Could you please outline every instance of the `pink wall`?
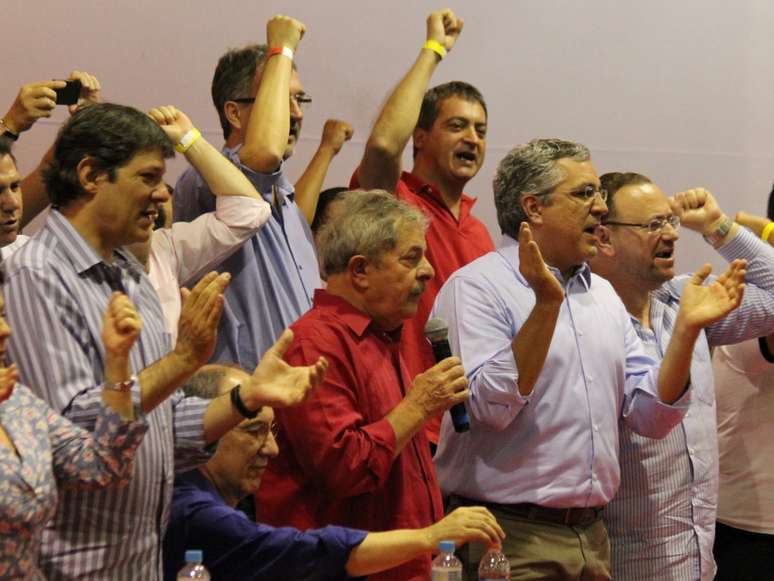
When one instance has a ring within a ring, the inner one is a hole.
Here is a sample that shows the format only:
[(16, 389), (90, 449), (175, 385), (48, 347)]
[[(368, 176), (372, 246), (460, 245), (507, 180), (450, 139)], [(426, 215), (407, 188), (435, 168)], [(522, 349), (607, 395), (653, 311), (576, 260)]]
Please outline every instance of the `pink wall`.
[[(774, 93), (773, 38), (774, 4), (765, 0), (696, 0), (636, 2), (606, 1), (499, 0), (480, 3), (450, 2), (467, 23), (459, 44), (438, 70), (435, 81), (464, 79), (478, 86), (490, 103), (489, 157), (478, 177), (470, 184), (469, 192), (479, 197), (477, 212), (498, 239), (490, 182), (498, 161), (510, 147), (534, 137), (566, 137), (590, 145), (598, 171), (631, 170), (647, 173), (667, 191), (702, 185), (714, 191), (730, 214), (739, 209), (762, 212), (774, 174), (772, 97)], [(221, 144), (218, 120), (209, 99), (209, 83), (217, 58), (228, 47), (264, 40), (266, 19), (279, 11), (302, 19), (308, 27), (296, 60), (307, 91), (314, 96), (297, 153), (288, 166), (292, 178), (298, 176), (317, 145), (324, 118), (335, 116), (351, 121), (356, 135), (334, 162), (327, 185), (346, 183), (362, 152), (363, 143), (381, 102), (415, 56), (424, 39), (424, 18), (436, 2), (310, 1), (136, 1), (130, 2), (2, 0), (4, 46), (0, 92), (3, 113), (23, 82), (64, 76), (74, 67), (96, 73), (104, 88), (104, 98), (144, 108), (171, 102), (187, 112), (214, 143)], [(23, 137), (16, 149), (22, 170), (31, 168), (64, 118), (61, 110), (54, 119), (40, 123)], [(681, 268), (689, 269), (708, 259), (720, 263), (697, 236), (686, 231), (680, 244)], [(178, 161), (170, 163), (170, 177), (178, 175), (183, 165)]]

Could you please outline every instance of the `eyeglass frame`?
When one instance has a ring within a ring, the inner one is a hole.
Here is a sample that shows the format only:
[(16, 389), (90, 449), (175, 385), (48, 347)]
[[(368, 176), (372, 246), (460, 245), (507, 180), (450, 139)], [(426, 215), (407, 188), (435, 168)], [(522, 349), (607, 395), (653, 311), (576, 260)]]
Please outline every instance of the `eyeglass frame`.
[[(679, 229), (681, 225), (681, 220), (676, 214), (672, 214), (667, 217), (659, 217), (651, 219), (648, 223), (635, 223), (612, 221), (603, 221), (602, 225), (612, 225), (634, 227), (644, 228), (651, 234), (662, 233), (667, 224), (671, 226), (675, 231)], [(659, 225), (654, 227), (654, 223)]]
[[(308, 93), (302, 92), (295, 95), (288, 95), (291, 103), (295, 102), (296, 106), (302, 110), (311, 105), (312, 101), (312, 97)], [(256, 97), (239, 97), (241, 98), (228, 99), (233, 102), (243, 104), (254, 104)]]
[[(608, 199), (608, 191), (602, 187), (598, 189), (590, 185), (584, 187), (583, 192), (575, 191), (569, 193), (568, 195), (572, 198), (579, 201), (584, 204), (592, 203), (594, 199), (598, 194), (603, 203), (606, 203)], [(527, 194), (528, 195), (539, 197), (550, 195), (557, 193), (554, 189), (553, 191), (546, 192)]]
[(270, 424), (264, 421), (257, 421), (244, 426), (237, 426), (236, 429), (241, 432), (254, 437), (256, 440), (261, 442), (261, 446), (265, 445), (268, 440), (270, 434), (276, 439), (279, 432), (279, 428), (276, 422), (272, 421)]

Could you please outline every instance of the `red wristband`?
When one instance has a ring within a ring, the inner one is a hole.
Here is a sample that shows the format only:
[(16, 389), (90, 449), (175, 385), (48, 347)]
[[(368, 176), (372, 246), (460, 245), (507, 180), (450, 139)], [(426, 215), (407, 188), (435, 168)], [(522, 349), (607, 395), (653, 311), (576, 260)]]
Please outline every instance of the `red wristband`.
[(294, 58), (294, 54), (293, 50), (285, 46), (281, 46), (283, 47), (278, 47), (270, 48), (267, 56), (267, 60), (274, 56), (279, 55), (283, 55), (288, 57), (292, 62)]

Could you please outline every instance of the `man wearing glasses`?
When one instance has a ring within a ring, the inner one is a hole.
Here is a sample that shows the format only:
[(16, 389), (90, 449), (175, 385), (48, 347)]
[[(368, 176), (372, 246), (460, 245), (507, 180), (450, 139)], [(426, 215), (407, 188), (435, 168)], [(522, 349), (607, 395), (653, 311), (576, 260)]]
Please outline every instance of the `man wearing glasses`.
[[(314, 289), (320, 286), (319, 269), (310, 229), (294, 198), (294, 188), (284, 175), (284, 160), (291, 156), (298, 139), (304, 115), (303, 109), (312, 99), (305, 93), (293, 63), (294, 54), (305, 29), (301, 22), (286, 16), (276, 16), (267, 22), (267, 45), (254, 45), (227, 52), (218, 63), (212, 83), (212, 94), (226, 141), (223, 152), (245, 174), (272, 209), (268, 222), (244, 245), (217, 268), (232, 275), (231, 285), (225, 295), (226, 305), (219, 329), (218, 344), (212, 360), (238, 362), (243, 368), (253, 368), (262, 355), (291, 323), (310, 308)], [(199, 174), (189, 169), (177, 182), (174, 198), (174, 218), (178, 221), (190, 221), (203, 213), (214, 210), (212, 194)]]
[[(500, 163), (494, 182), (495, 202), (503, 239), (497, 250), (456, 271), (440, 291), (433, 312), (448, 321), (453, 352), (460, 357), (469, 379), (471, 396), (467, 403), (471, 424), (469, 433), (455, 434), (448, 416), (443, 419), (440, 444), (435, 462), (442, 490), (450, 496), (450, 506), (485, 504), (505, 530), (504, 550), (518, 579), (610, 579), (610, 547), (601, 514), (619, 487), (618, 420), (647, 437), (664, 437), (680, 422), (692, 397), (689, 381), (689, 365), (694, 343), (702, 328), (730, 312), (741, 298), (745, 263), (738, 260), (720, 280), (704, 287), (708, 266), (686, 283), (675, 331), (660, 365), (646, 353), (623, 305), (610, 284), (590, 272), (587, 262), (597, 254), (596, 231), (607, 211), (606, 195), (584, 145), (556, 139), (539, 139), (513, 149)], [(461, 551), (468, 579), (473, 579), (483, 548), (474, 543)]]
[(675, 248), (681, 225), (700, 234), (727, 260), (746, 259), (748, 264), (744, 297), (738, 309), (708, 326), (699, 336), (691, 360), (692, 403), (679, 428), (673, 430), (662, 441), (639, 436), (622, 421), (620, 427), (621, 488), (603, 515), (611, 538), (613, 577), (630, 580), (663, 579), (712, 580), (715, 568), (712, 553), (718, 493), (718, 452), (714, 385), (709, 348), (770, 334), (774, 329), (774, 250), (725, 215), (710, 192), (700, 188), (678, 193), (670, 200), (652, 180), (638, 173), (613, 173), (601, 175), (601, 185), (608, 190), (608, 213), (598, 233), (598, 253), (590, 262), (593, 271), (608, 280), (622, 299), (637, 334), (651, 357), (660, 361), (675, 330), (675, 320), (689, 275), (675, 276)]

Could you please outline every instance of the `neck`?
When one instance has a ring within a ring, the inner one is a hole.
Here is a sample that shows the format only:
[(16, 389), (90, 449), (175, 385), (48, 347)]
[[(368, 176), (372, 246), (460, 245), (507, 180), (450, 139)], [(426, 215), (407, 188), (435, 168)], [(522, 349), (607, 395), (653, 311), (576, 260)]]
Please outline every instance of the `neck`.
[(112, 263), (113, 252), (117, 247), (102, 236), (99, 230), (99, 221), (95, 219), (85, 210), (83, 205), (76, 202), (72, 205), (59, 210), (62, 214), (72, 225), (76, 230), (106, 263)]
[(226, 480), (221, 478), (220, 477), (217, 471), (211, 470), (207, 464), (205, 464), (199, 468), (200, 471), (210, 483), (211, 482), (228, 506), (235, 507), (244, 496), (242, 492), (238, 490), (233, 490)]
[(242, 137), (241, 132), (232, 128), (231, 132), (229, 136), (225, 141), (224, 145), (230, 149), (233, 149), (242, 144)]
[(624, 304), (628, 312), (639, 321), (642, 326), (646, 328), (650, 328), (650, 320), (649, 316), (650, 308), (650, 290), (642, 285), (632, 284), (617, 284), (611, 280), (611, 283)]
[(456, 219), (459, 219), (461, 197), (466, 183), (459, 180), (448, 180), (439, 175), (437, 171), (429, 166), (422, 163), (418, 158), (415, 162), (411, 173), (422, 181), (435, 187), (440, 193), (445, 206), (452, 213)]

